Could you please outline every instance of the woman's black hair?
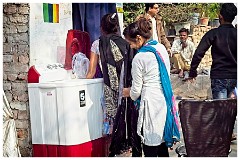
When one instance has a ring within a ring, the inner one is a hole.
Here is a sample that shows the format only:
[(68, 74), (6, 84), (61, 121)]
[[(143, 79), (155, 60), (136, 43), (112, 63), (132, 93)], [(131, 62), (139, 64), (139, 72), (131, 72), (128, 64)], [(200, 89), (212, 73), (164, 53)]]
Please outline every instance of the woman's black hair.
[(104, 32), (107, 34), (113, 33), (117, 33), (118, 32), (119, 24), (118, 17), (117, 13), (113, 13), (111, 14), (107, 14), (102, 17), (101, 22), (100, 24), (103, 31)]
[(141, 18), (137, 21), (132, 23), (124, 29), (123, 34), (125, 37), (125, 38), (129, 39), (133, 41), (137, 41), (136, 40), (137, 35), (139, 35), (145, 38), (146, 39), (150, 39), (148, 38), (152, 37), (151, 24), (148, 19), (143, 18)]

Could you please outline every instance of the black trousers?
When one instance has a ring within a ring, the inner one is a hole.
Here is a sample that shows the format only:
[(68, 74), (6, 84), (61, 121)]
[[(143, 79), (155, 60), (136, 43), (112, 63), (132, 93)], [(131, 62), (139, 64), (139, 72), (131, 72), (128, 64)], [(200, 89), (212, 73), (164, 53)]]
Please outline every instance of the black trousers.
[(143, 148), (144, 156), (147, 157), (169, 157), (168, 147), (166, 146), (165, 142), (160, 145), (156, 146), (148, 146), (143, 144)]

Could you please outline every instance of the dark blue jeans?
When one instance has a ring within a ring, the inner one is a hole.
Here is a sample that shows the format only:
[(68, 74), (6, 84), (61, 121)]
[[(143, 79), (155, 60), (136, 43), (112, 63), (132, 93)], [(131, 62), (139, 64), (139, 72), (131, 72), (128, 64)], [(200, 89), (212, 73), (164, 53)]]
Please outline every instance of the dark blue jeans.
[(211, 83), (212, 95), (213, 99), (223, 99), (230, 98), (230, 96), (234, 91), (234, 90), (237, 85), (237, 79), (211, 79)]

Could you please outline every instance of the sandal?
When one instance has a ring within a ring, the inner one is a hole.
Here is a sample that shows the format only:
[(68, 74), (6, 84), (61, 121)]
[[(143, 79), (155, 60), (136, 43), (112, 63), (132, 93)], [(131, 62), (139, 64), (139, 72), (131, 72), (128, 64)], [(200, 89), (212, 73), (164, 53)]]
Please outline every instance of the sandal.
[(179, 78), (183, 78), (184, 77), (183, 70), (181, 70), (178, 75)]

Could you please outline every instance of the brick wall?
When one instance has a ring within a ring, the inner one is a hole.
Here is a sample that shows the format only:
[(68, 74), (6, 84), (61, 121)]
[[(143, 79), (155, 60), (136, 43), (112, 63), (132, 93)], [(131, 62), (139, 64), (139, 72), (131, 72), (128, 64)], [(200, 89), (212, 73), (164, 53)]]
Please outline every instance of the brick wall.
[(24, 157), (32, 156), (31, 152), (32, 148), (31, 144), (30, 123), (27, 86), (27, 74), (29, 67), (29, 30), (29, 13), (30, 11), (29, 4), (21, 3), (3, 3), (3, 88), (10, 105), (13, 112), (17, 130), (17, 134), (20, 148), (21, 155)]
[[(197, 25), (193, 27), (192, 40), (196, 47), (197, 47), (202, 38), (205, 34), (207, 32), (213, 28), (210, 26)], [(199, 66), (199, 68), (210, 68), (210, 67), (212, 63), (212, 58), (211, 54), (210, 50), (211, 52), (211, 46), (208, 51), (205, 54)]]

